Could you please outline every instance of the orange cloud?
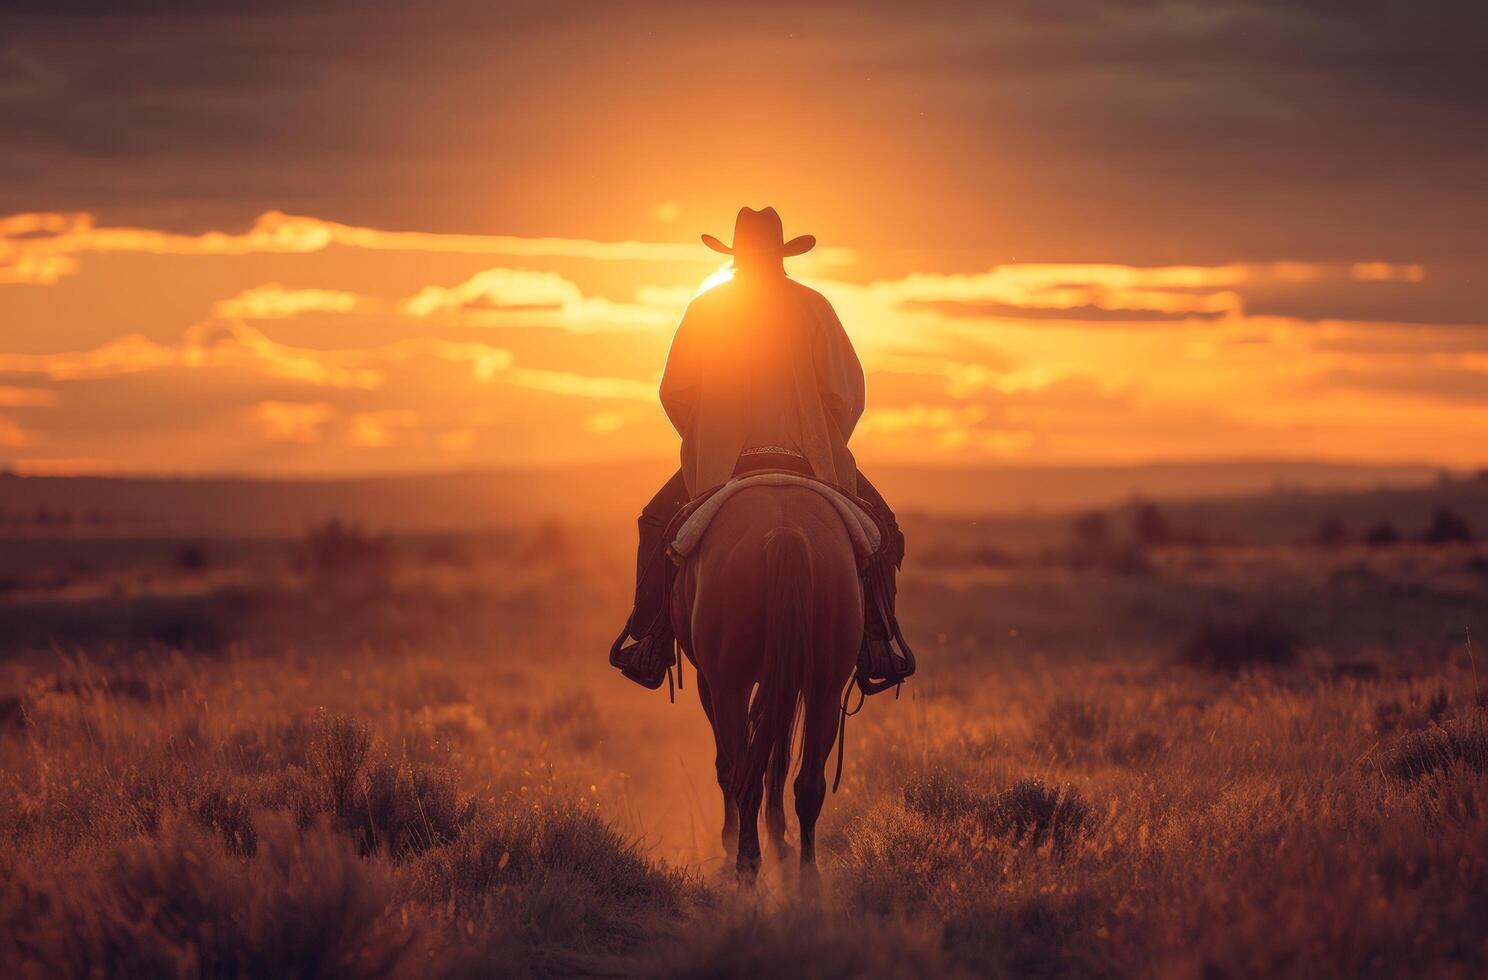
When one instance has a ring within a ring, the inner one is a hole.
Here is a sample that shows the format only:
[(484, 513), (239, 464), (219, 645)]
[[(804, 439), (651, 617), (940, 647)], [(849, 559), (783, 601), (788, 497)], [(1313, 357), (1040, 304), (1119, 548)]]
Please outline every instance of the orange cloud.
[(553, 326), (579, 332), (611, 328), (630, 329), (674, 326), (680, 306), (619, 303), (602, 298), (586, 296), (577, 284), (554, 273), (522, 269), (494, 268), (479, 272), (453, 287), (430, 285), (400, 304), (400, 311), (412, 317), (442, 317), (445, 321), (465, 326)]
[(416, 428), (422, 419), (420, 413), (410, 410), (391, 409), (356, 414), (352, 419), (348, 440), (351, 445), (362, 447), (375, 448), (391, 445), (395, 441), (397, 432)]
[(108, 377), (150, 370), (180, 363), (181, 353), (178, 348), (158, 344), (140, 335), (129, 335), (88, 351), (47, 354), (14, 354), (0, 353), (0, 373), (44, 375), (55, 380), (71, 380)]
[[(423, 358), (470, 365), (472, 380), (483, 383), (498, 382), (554, 394), (599, 399), (655, 401), (656, 382), (515, 367), (511, 350), (479, 343), (450, 341), (431, 337), (410, 338), (375, 348), (324, 351), (285, 345), (242, 323), (207, 321), (189, 328), (180, 346), (161, 345), (133, 335), (89, 351), (47, 355), (0, 355), (0, 373), (31, 373), (69, 381), (116, 376), (164, 368), (233, 367), (321, 387), (368, 390), (383, 387), (389, 368)], [(284, 402), (263, 402), (255, 419), (261, 431), (299, 432)], [(362, 444), (376, 444), (374, 432), (399, 424), (391, 419), (370, 415)]]
[(1426, 273), (1425, 268), (1418, 264), (1401, 265), (1382, 262), (1362, 262), (1351, 265), (1351, 272), (1354, 279), (1362, 281), (1395, 281), (1420, 282), (1424, 280)]
[(213, 306), (213, 316), (253, 319), (272, 319), (289, 317), (308, 312), (351, 313), (366, 309), (372, 305), (371, 300), (351, 292), (321, 289), (287, 289), (278, 283), (269, 283), (247, 290), (231, 298), (220, 301)]
[(553, 310), (584, 301), (582, 292), (576, 284), (554, 273), (519, 269), (494, 268), (479, 272), (464, 282), (452, 287), (428, 286), (401, 304), (401, 310), (410, 316), (423, 317), (450, 310)]
[(320, 441), (322, 426), (335, 415), (333, 407), (325, 403), (301, 403), (269, 400), (260, 402), (244, 414), (243, 419), (247, 427), (269, 441), (304, 443), (308, 444)]
[(240, 323), (225, 324), (206, 322), (188, 329), (184, 344), (178, 350), (181, 363), (191, 367), (220, 366), (241, 366), (277, 377), (326, 387), (372, 389), (383, 383), (383, 372), (365, 364), (365, 351), (325, 351), (293, 347), (274, 341), (261, 332)]
[[(47, 284), (76, 271), (75, 254), (128, 252), (163, 255), (240, 255), (262, 253), (301, 254), (321, 251), (334, 245), (368, 250), (587, 259), (601, 261), (708, 263), (714, 258), (694, 243), (606, 242), (575, 238), (397, 232), (348, 225), (271, 210), (261, 215), (245, 233), (213, 231), (195, 236), (145, 228), (97, 226), (93, 215), (86, 213), (22, 213), (0, 219), (0, 281)], [(851, 250), (827, 248), (813, 252), (813, 262), (824, 265), (852, 262)]]
[(66, 381), (109, 377), (167, 368), (237, 367), (276, 377), (329, 388), (374, 389), (383, 385), (386, 367), (422, 357), (469, 363), (477, 380), (488, 380), (511, 365), (511, 352), (484, 344), (447, 341), (432, 337), (411, 338), (375, 348), (326, 351), (277, 343), (259, 330), (235, 321), (206, 321), (190, 327), (179, 345), (160, 344), (138, 335), (130, 335), (86, 351), (51, 354), (0, 354), (0, 373), (40, 375)]
[(1017, 264), (997, 266), (985, 273), (971, 275), (913, 274), (901, 279), (876, 282), (867, 287), (871, 297), (886, 306), (929, 306), (954, 303), (969, 308), (996, 306), (1009, 308), (1005, 316), (1017, 316), (1017, 310), (1094, 310), (1172, 315), (1240, 317), (1245, 313), (1243, 300), (1234, 287), (1247, 284), (1307, 282), (1332, 279), (1421, 281), (1426, 272), (1420, 265), (1394, 265), (1387, 263), (1361, 263), (1346, 267), (1304, 262), (1202, 266), (1140, 267), (1106, 264)]

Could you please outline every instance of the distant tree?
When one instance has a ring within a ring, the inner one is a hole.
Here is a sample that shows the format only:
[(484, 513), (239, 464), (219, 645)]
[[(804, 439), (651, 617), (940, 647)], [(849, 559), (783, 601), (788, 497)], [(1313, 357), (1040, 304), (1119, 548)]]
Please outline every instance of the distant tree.
[(384, 536), (371, 536), (358, 525), (333, 520), (306, 531), (304, 548), (309, 567), (314, 572), (323, 576), (380, 574), (387, 569), (391, 555), (390, 541)]
[(209, 559), (206, 547), (202, 542), (192, 542), (182, 547), (177, 555), (177, 565), (184, 570), (195, 571), (205, 570), (209, 563)]
[(1321, 521), (1315, 533), (1315, 544), (1325, 548), (1338, 548), (1347, 543), (1348, 539), (1347, 529), (1341, 520), (1335, 517), (1329, 517)]
[(1431, 525), (1426, 532), (1425, 539), (1428, 544), (1438, 545), (1456, 543), (1471, 543), (1473, 539), (1471, 529), (1463, 518), (1451, 509), (1443, 507), (1436, 511)]
[(1172, 529), (1167, 519), (1155, 505), (1150, 503), (1140, 506), (1134, 518), (1133, 531), (1136, 541), (1144, 547), (1155, 548), (1164, 547), (1172, 543), (1173, 537)]
[(1381, 521), (1370, 529), (1364, 537), (1365, 544), (1372, 547), (1388, 547), (1396, 545), (1400, 539), (1399, 534), (1394, 525), (1387, 521)]

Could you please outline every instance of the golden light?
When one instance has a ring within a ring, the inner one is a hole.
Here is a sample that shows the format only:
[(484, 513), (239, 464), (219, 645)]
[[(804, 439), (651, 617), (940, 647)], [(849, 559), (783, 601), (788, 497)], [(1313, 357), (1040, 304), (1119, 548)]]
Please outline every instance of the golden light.
[(694, 298), (733, 278), (734, 270), (732, 261), (726, 263), (703, 280), (694, 294)]

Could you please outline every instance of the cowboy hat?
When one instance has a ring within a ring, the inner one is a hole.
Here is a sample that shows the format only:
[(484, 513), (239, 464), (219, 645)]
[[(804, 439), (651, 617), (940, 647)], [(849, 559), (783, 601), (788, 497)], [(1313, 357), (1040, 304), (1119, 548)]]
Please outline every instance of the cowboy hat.
[(702, 242), (713, 250), (727, 255), (746, 254), (754, 255), (771, 254), (786, 257), (803, 254), (815, 246), (817, 240), (811, 235), (803, 235), (784, 242), (781, 219), (772, 206), (758, 211), (745, 206), (737, 214), (733, 246), (726, 246), (716, 237), (706, 234), (701, 235)]

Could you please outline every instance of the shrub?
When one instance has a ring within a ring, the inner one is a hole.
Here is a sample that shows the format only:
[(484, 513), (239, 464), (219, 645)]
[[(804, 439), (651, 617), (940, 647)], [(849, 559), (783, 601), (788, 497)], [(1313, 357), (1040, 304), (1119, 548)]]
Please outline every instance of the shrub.
[(1447, 770), (1456, 762), (1477, 773), (1488, 771), (1488, 728), (1482, 714), (1407, 733), (1399, 737), (1384, 750), (1379, 762), (1381, 771), (1396, 780), (1407, 782)]
[(911, 780), (904, 788), (903, 797), (907, 808), (930, 819), (945, 822), (967, 819), (975, 821), (984, 832), (1036, 849), (1051, 841), (1057, 850), (1065, 849), (1091, 821), (1093, 813), (1089, 805), (1072, 786), (1050, 788), (1037, 778), (1021, 779), (992, 796), (979, 793), (970, 780), (957, 778), (938, 768)]
[(1321, 521), (1314, 535), (1314, 541), (1318, 546), (1326, 548), (1339, 548), (1348, 542), (1348, 532), (1342, 521), (1335, 517), (1330, 517)]
[(1394, 525), (1387, 521), (1382, 521), (1371, 528), (1366, 534), (1364, 540), (1369, 547), (1387, 547), (1395, 545), (1399, 542), (1400, 536)]
[(1136, 541), (1142, 546), (1152, 548), (1162, 548), (1173, 542), (1173, 532), (1167, 519), (1155, 505), (1149, 503), (1141, 506), (1134, 515), (1133, 524), (1133, 533)]
[(176, 562), (179, 568), (189, 571), (200, 571), (206, 569), (210, 563), (205, 543), (193, 542), (182, 547), (177, 553)]
[(1018, 781), (998, 796), (993, 812), (992, 829), (999, 834), (1009, 836), (1016, 842), (1036, 848), (1051, 840), (1058, 851), (1069, 846), (1090, 822), (1093, 812), (1088, 804), (1073, 787), (1050, 788), (1037, 778), (1026, 778)]
[(345, 817), (353, 801), (353, 791), (371, 746), (371, 731), (365, 724), (342, 716), (322, 716), (313, 723), (307, 760), (310, 771), (321, 781), (331, 812), (340, 817)]
[(381, 852), (398, 859), (455, 840), (475, 814), (475, 802), (461, 799), (454, 774), (436, 767), (381, 759), (371, 763), (372, 735), (366, 724), (340, 716), (322, 716), (313, 723), (307, 760), (310, 771), (319, 782), (324, 806), (334, 815), (336, 826), (352, 834), (363, 854)]
[(371, 535), (357, 525), (332, 520), (305, 532), (304, 555), (309, 568), (316, 575), (330, 577), (349, 575), (375, 576), (386, 572), (391, 558), (390, 541), (384, 536)]
[[(427, 898), (456, 911), (505, 908), (524, 934), (524, 945), (589, 953), (636, 948), (659, 921), (679, 913), (692, 885), (684, 875), (647, 861), (628, 840), (590, 808), (569, 802), (538, 804), (511, 796), (486, 809), (452, 845), (430, 851), (420, 863)], [(570, 961), (552, 972), (584, 972)]]
[(252, 857), (257, 851), (258, 835), (253, 822), (250, 802), (244, 794), (226, 786), (214, 785), (197, 794), (187, 811), (203, 827), (218, 832), (229, 852), (242, 857)]
[(970, 779), (954, 775), (943, 768), (937, 767), (914, 775), (904, 786), (902, 794), (906, 806), (911, 810), (926, 816), (950, 821), (966, 817), (984, 821), (992, 805), (985, 795), (978, 791)]
[(850, 909), (855, 913), (891, 914), (925, 904), (946, 893), (948, 884), (967, 874), (969, 863), (976, 862), (976, 871), (995, 876), (1003, 855), (996, 853), (979, 854), (971, 845), (978, 834), (985, 833), (980, 815), (990, 803), (981, 793), (957, 797), (970, 808), (964, 811), (926, 811), (910, 792), (903, 807), (883, 802), (867, 810), (844, 837), (845, 846), (835, 877)]
[(1204, 621), (1180, 647), (1179, 659), (1188, 665), (1236, 674), (1245, 669), (1262, 666), (1280, 666), (1293, 663), (1297, 658), (1297, 638), (1290, 629), (1259, 615), (1243, 621), (1225, 623)]
[(226, 853), (214, 840), (174, 815), (166, 817), (157, 836), (130, 841), (97, 861), (64, 871), (33, 865), (4, 881), (3, 916), (9, 928), (0, 931), (0, 968), (13, 976), (166, 976), (244, 977), (257, 976), (384, 976), (415, 970), (422, 920), (399, 914), (384, 866), (360, 860), (344, 841), (324, 828), (303, 834), (284, 819), (268, 819), (256, 858), (248, 861)]
[(1471, 543), (1473, 539), (1471, 530), (1464, 518), (1448, 508), (1441, 508), (1436, 511), (1431, 524), (1425, 535), (1425, 541), (1430, 544), (1437, 545), (1460, 543)]
[(1450, 704), (1450, 696), (1445, 688), (1438, 687), (1428, 698), (1418, 691), (1411, 691), (1403, 703), (1398, 697), (1377, 703), (1375, 711), (1375, 730), (1383, 734), (1399, 730), (1412, 731), (1437, 724), (1445, 715)]
[(454, 774), (434, 767), (382, 760), (368, 768), (360, 786), (360, 793), (348, 811), (341, 814), (341, 822), (353, 835), (364, 855), (379, 851), (396, 858), (406, 857), (455, 840), (475, 815), (476, 806), (473, 800), (461, 800)]

